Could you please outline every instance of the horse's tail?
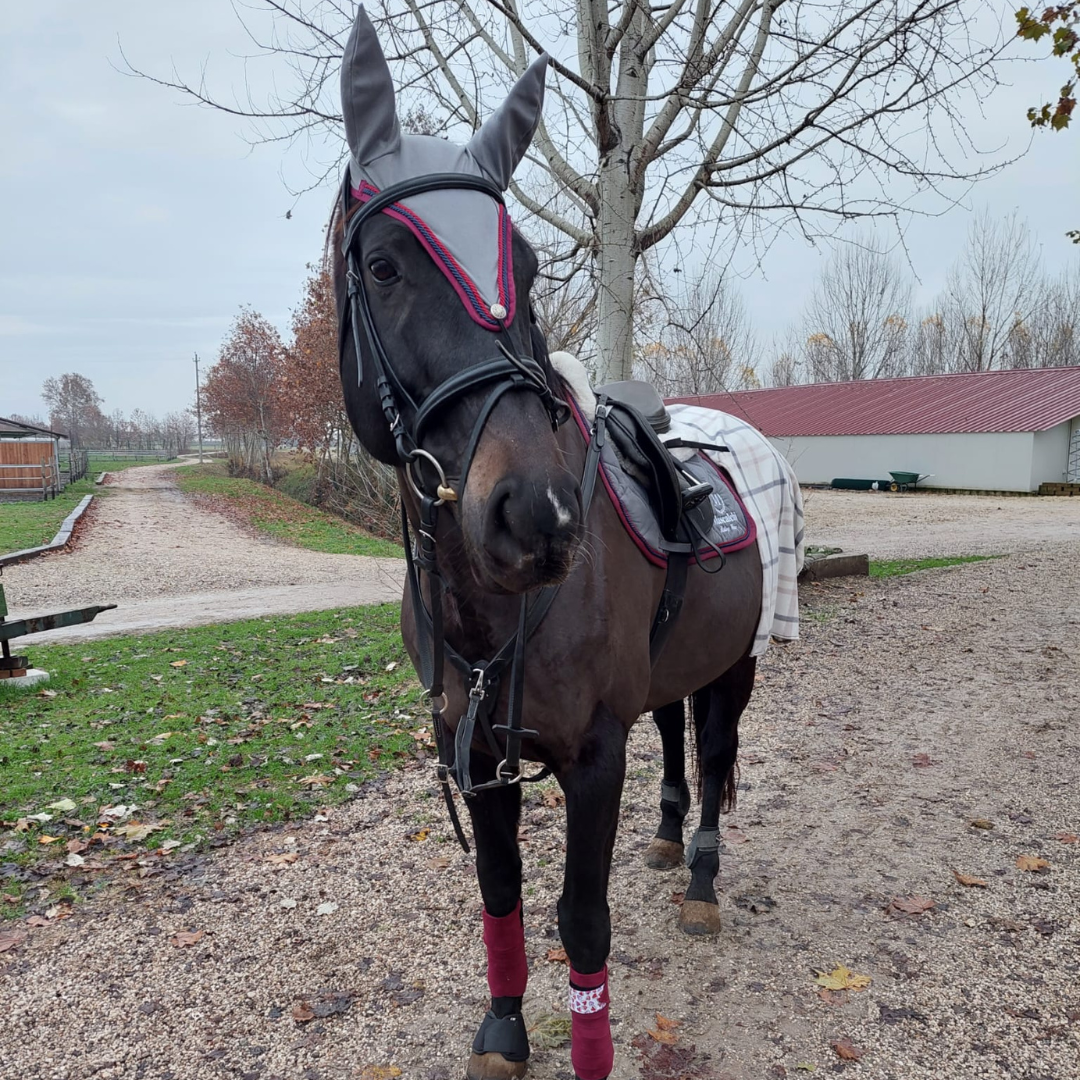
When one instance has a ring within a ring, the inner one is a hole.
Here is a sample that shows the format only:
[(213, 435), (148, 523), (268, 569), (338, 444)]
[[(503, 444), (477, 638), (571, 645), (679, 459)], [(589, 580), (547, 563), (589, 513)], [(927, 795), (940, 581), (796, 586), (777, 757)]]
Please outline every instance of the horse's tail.
[(720, 811), (726, 813), (735, 810), (739, 777), (737, 758), (739, 720), (753, 690), (756, 668), (756, 658), (745, 656), (711, 684), (693, 693), (689, 701), (689, 709), (694, 731), (694, 763), (699, 799), (702, 798), (706, 773), (714, 768), (720, 776)]

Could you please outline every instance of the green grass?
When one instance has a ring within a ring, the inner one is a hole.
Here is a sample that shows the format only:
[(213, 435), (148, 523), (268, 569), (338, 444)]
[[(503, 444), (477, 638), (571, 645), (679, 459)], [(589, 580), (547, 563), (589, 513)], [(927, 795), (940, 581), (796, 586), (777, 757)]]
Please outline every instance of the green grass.
[(64, 519), (71, 513), (85, 495), (95, 491), (92, 479), (88, 478), (71, 484), (59, 497), (43, 502), (0, 503), (0, 554), (44, 545), (52, 540)]
[(369, 533), (334, 516), (300, 502), (257, 482), (227, 476), (223, 464), (183, 467), (177, 470), (178, 484), (183, 492), (212, 499), (216, 509), (277, 539), (307, 549), (337, 554), (402, 557), (400, 545), (373, 537)]
[[(400, 640), (396, 604), (281, 617), (32, 649), (34, 662), (52, 673), (46, 692), (0, 691), (0, 916), (24, 910), (23, 892), (42, 878), (83, 890), (106, 870), (133, 866), (136, 855), (159, 865), (257, 824), (290, 820), (346, 799), (359, 782), (421, 745), (430, 749), (428, 729), (423, 728), (422, 695)], [(66, 867), (70, 841), (90, 842), (79, 854), (90, 867)], [(129, 807), (119, 818), (108, 808)], [(139, 826), (154, 828), (141, 836)]]
[(165, 463), (163, 459), (153, 459), (133, 460), (129, 458), (115, 459), (114, 458), (90, 456), (88, 463), (88, 472), (91, 478), (95, 478), (99, 474), (103, 472), (117, 472), (130, 468)]
[(892, 560), (870, 560), (869, 573), (871, 577), (883, 578), (908, 574), (927, 569), (951, 566), (988, 560), (998, 556), (963, 555), (965, 556), (912, 558)]

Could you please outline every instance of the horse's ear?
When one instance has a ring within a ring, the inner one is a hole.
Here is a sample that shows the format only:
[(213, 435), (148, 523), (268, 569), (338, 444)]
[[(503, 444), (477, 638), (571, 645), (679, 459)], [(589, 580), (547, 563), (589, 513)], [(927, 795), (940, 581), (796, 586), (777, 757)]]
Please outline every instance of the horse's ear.
[(397, 118), (394, 88), (389, 68), (376, 34), (363, 6), (360, 6), (344, 52), (341, 70), (341, 99), (347, 141), (354, 160), (358, 165), (363, 165), (386, 153), (396, 149), (400, 141), (400, 129)]
[(468, 152), (494, 182), (504, 191), (508, 189), (513, 173), (528, 148), (541, 118), (548, 56), (543, 53), (526, 71), (516, 83), (501, 106), (494, 112), (474, 135), (468, 145)]

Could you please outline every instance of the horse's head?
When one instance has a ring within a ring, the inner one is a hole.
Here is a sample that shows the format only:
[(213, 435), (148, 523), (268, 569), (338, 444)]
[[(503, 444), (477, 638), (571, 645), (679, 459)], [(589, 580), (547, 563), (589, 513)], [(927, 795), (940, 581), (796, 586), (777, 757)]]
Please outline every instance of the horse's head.
[(402, 467), (418, 495), (444, 499), (458, 519), (473, 576), (484, 587), (518, 593), (562, 580), (568, 572), (582, 532), (578, 480), (564, 466), (553, 428), (565, 412), (542, 336), (531, 317), (528, 295), (537, 269), (536, 255), (509, 222), (501, 199), (539, 121), (547, 57), (529, 67), (503, 105), (463, 147), (432, 137), (401, 133), (390, 72), (370, 22), (361, 7), (346, 48), (342, 70), (342, 105), (352, 160), (342, 190), (340, 251), (335, 263), (343, 390), (350, 420), (363, 445), (379, 460)]

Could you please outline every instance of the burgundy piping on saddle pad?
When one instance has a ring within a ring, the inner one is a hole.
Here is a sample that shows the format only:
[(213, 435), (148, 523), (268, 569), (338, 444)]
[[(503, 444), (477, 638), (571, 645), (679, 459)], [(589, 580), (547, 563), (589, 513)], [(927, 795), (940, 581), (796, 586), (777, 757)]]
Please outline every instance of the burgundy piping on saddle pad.
[[(708, 547), (696, 557), (702, 562), (748, 547), (756, 541), (756, 524), (726, 472), (704, 452), (700, 452), (730, 492), (741, 509), (747, 523), (747, 532), (744, 537), (729, 544), (721, 545), (718, 551)], [(653, 547), (639, 533), (630, 519), (609, 480), (605, 464), (602, 459), (599, 463), (599, 473), (612, 505), (616, 511), (626, 531), (639, 549), (651, 563), (665, 569), (668, 564), (668, 554)], [(567, 395), (574, 417), (588, 446), (590, 440), (590, 429), (575, 399)]]
[(483, 938), (487, 952), (487, 979), (492, 998), (523, 996), (526, 990), (528, 971), (525, 949), (521, 904), (520, 899), (513, 911), (504, 917), (492, 917), (485, 908), (483, 912)]
[[(516, 295), (512, 265), (512, 222), (503, 205), (495, 204), (499, 216), (498, 287), (497, 302), (505, 308), (507, 314), (501, 319), (494, 318), (479, 289), (460, 264), (443, 244), (428, 223), (404, 203), (395, 203), (382, 211), (406, 225), (429, 254), (449, 281), (473, 320), (489, 331), (498, 331), (513, 321), (516, 304)], [(351, 193), (359, 202), (366, 202), (379, 193), (379, 189), (364, 179), (359, 188), (351, 187)]]

